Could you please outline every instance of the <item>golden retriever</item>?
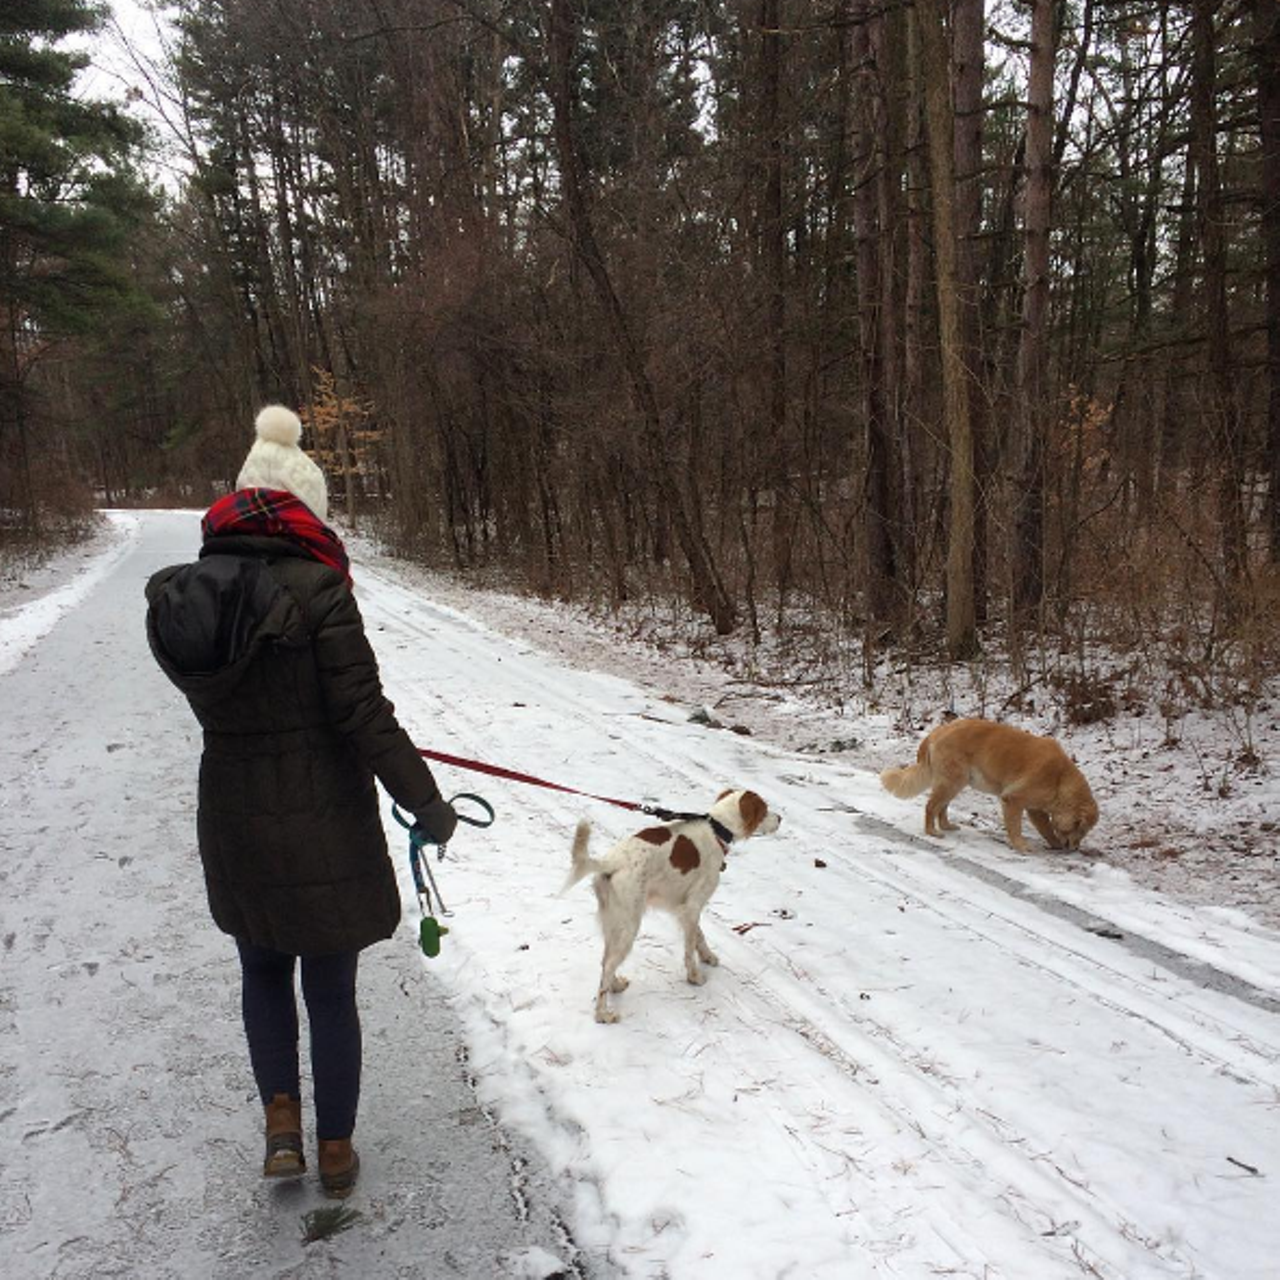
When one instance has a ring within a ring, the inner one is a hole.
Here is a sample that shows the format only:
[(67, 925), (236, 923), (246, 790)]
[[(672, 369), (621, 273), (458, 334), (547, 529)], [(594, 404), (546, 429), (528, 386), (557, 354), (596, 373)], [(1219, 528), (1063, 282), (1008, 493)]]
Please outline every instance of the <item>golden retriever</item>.
[(1009, 842), (1019, 852), (1028, 851), (1021, 824), (1024, 811), (1051, 848), (1076, 849), (1098, 820), (1099, 810), (1086, 779), (1057, 741), (996, 722), (975, 718), (954, 720), (933, 730), (921, 743), (914, 766), (886, 769), (879, 777), (885, 789), (905, 800), (930, 789), (925, 811), (925, 833), (933, 837), (958, 828), (948, 819), (947, 806), (967, 785), (1000, 798)]
[(590, 823), (579, 822), (572, 845), (572, 867), (565, 890), (593, 872), (605, 949), (595, 1009), (597, 1022), (616, 1023), (619, 1015), (609, 1005), (607, 996), (624, 991), (629, 981), (616, 971), (630, 952), (647, 906), (658, 906), (673, 913), (683, 929), (686, 975), (690, 984), (701, 985), (706, 981), (698, 962), (713, 966), (720, 962), (708, 946), (700, 926), (700, 914), (717, 887), (731, 842), (777, 831), (781, 818), (753, 791), (723, 791), (705, 816), (652, 826), (620, 840), (599, 860), (588, 855)]

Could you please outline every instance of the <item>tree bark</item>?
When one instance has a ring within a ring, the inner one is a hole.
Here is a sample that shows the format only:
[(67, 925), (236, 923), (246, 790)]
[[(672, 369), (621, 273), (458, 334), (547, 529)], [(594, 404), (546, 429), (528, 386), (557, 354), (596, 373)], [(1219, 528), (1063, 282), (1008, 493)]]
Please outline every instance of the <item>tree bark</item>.
[(881, 375), (884, 394), (886, 473), (884, 495), (888, 557), (881, 566), (891, 595), (887, 605), (895, 625), (900, 623), (905, 610), (909, 560), (904, 505), (904, 463), (910, 426), (906, 410), (904, 342), (904, 320), (909, 232), (907, 227), (905, 189), (908, 179), (906, 103), (910, 100), (906, 17), (901, 11), (880, 9), (871, 25), (872, 51), (876, 68), (876, 106), (881, 158), (877, 185), (880, 253), (878, 265), (881, 295), (879, 321), (882, 354)]
[(1218, 515), (1223, 568), (1224, 610), (1230, 615), (1237, 611), (1248, 565), (1243, 503), (1245, 464), (1233, 379), (1226, 283), (1227, 265), (1222, 196), (1217, 153), (1215, 19), (1221, 0), (1195, 0), (1192, 16), (1192, 156), (1198, 175), (1196, 212), (1203, 271), (1209, 374), (1207, 411), (1218, 474)]
[(870, 620), (884, 620), (893, 617), (896, 570), (891, 525), (891, 452), (885, 402), (883, 359), (884, 341), (882, 300), (881, 237), (886, 233), (879, 220), (879, 191), (883, 162), (881, 144), (884, 111), (877, 106), (880, 95), (879, 72), (875, 64), (871, 31), (872, 18), (868, 0), (855, 0), (852, 45), (854, 66), (858, 68), (856, 92), (857, 148), (854, 172), (854, 219), (859, 328), (859, 376), (862, 401), (866, 467), (864, 496), (867, 573), (867, 610)]
[(761, 131), (765, 162), (761, 223), (762, 255), (768, 295), (767, 330), (769, 397), (769, 424), (774, 481), (772, 523), (774, 573), (780, 620), (792, 582), (792, 558), (795, 528), (794, 503), (791, 487), (792, 454), (787, 424), (787, 388), (784, 194), (783, 189), (783, 126), (781, 116), (781, 87), (782, 59), (779, 0), (762, 0), (760, 12), (761, 56)]
[(1013, 560), (1013, 610), (1017, 624), (1025, 626), (1044, 599), (1046, 437), (1053, 417), (1047, 399), (1047, 325), (1049, 298), (1049, 241), (1051, 220), (1053, 119), (1053, 77), (1056, 47), (1054, 0), (1033, 0), (1026, 136), (1024, 207), (1024, 257), (1022, 319), (1017, 367), (1017, 391), (1022, 429), (1023, 458)]
[(918, 25), (909, 9), (895, 17), (903, 26), (907, 48), (907, 117), (906, 121), (905, 276), (903, 308), (902, 355), (903, 381), (900, 414), (902, 425), (902, 574), (915, 596), (929, 558), (926, 549), (931, 540), (926, 536), (930, 506), (926, 494), (926, 420), (932, 418), (931, 398), (926, 392), (924, 337), (928, 297), (929, 217), (925, 199), (928, 184), (926, 147), (922, 114), (923, 89), (920, 66)]
[(957, 275), (956, 210), (954, 162), (954, 115), (944, 16), (947, 0), (918, 0), (915, 12), (919, 26), (927, 143), (930, 165), (945, 432), (950, 454), (946, 627), (948, 652), (954, 659), (973, 655), (977, 648), (973, 569), (974, 525), (974, 455), (963, 354)]
[(975, 484), (974, 574), (975, 614), (980, 625), (986, 619), (988, 584), (988, 503), (992, 465), (988, 440), (986, 386), (981, 321), (980, 238), (982, 219), (984, 110), (983, 96), (985, 0), (955, 0), (953, 15), (953, 57), (955, 68), (955, 149), (957, 212), (957, 272), (964, 364), (968, 381), (968, 400), (974, 452)]
[(1261, 148), (1261, 212), (1264, 267), (1267, 344), (1266, 392), (1267, 396), (1265, 439), (1269, 482), (1266, 512), (1268, 550), (1272, 563), (1280, 563), (1280, 5), (1274, 0), (1254, 0), (1254, 41)]

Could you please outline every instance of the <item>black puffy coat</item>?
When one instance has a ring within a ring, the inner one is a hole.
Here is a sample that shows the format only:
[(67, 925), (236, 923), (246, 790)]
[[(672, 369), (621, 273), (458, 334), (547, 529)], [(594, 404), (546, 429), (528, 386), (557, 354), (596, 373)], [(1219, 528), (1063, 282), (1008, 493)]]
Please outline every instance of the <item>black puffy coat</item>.
[(224, 932), (287, 954), (312, 955), (359, 949), (393, 934), (400, 917), (400, 897), (380, 818), (375, 774), (401, 808), (415, 814), (439, 794), (432, 774), (397, 721), (381, 687), (378, 668), (354, 596), (342, 576), (281, 537), (222, 536), (206, 544), (197, 563), (162, 569), (147, 582), (147, 631), (153, 654), (186, 697), (205, 732), (199, 783), (198, 840), (212, 916)]

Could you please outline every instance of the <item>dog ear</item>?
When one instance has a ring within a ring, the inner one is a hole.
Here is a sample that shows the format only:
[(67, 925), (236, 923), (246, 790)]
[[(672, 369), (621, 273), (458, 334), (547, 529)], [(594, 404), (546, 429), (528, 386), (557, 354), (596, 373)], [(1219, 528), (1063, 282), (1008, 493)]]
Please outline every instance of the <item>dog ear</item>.
[(761, 797), (751, 791), (744, 791), (739, 801), (739, 806), (744, 828), (744, 834), (749, 835), (762, 823), (768, 813), (768, 807)]

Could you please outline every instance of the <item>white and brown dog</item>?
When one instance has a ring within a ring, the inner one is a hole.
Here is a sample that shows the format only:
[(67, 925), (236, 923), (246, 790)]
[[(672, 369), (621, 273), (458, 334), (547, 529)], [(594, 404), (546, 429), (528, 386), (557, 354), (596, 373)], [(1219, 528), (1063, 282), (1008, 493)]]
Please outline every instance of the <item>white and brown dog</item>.
[(602, 859), (589, 857), (590, 823), (579, 822), (572, 847), (573, 864), (565, 889), (592, 873), (604, 940), (603, 964), (595, 1011), (596, 1020), (603, 1023), (617, 1022), (618, 1014), (609, 1006), (608, 995), (624, 991), (629, 981), (616, 971), (632, 949), (646, 906), (658, 906), (674, 914), (683, 929), (686, 973), (689, 983), (700, 986), (706, 980), (698, 962), (714, 966), (719, 961), (708, 946), (700, 926), (700, 914), (717, 887), (731, 842), (777, 831), (781, 818), (753, 791), (733, 790), (723, 792), (705, 816), (652, 826), (619, 841)]

